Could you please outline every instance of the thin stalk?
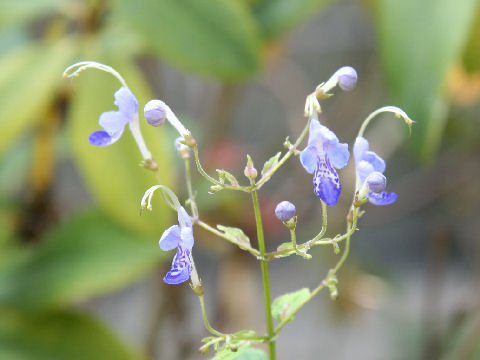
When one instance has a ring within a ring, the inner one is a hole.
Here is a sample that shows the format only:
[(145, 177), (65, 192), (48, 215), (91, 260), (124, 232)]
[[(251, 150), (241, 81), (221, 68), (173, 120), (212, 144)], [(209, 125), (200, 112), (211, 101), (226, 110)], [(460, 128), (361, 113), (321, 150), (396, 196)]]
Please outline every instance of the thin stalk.
[(190, 161), (189, 157), (184, 159), (185, 168), (185, 172), (186, 182), (189, 199), (193, 219), (197, 219), (199, 215), (197, 206), (192, 188)]
[(201, 306), (202, 315), (204, 324), (207, 330), (213, 335), (221, 337), (225, 337), (226, 335), (214, 329), (210, 324), (208, 320), (205, 307), (204, 296), (202, 295), (198, 295), (198, 296)]
[[(273, 321), (271, 310), (271, 305), (270, 284), (268, 268), (268, 262), (265, 258), (265, 254), (266, 250), (264, 237), (262, 220), (261, 216), (257, 190), (253, 190), (251, 193), (252, 197), (256, 223), (258, 243), (260, 255), (260, 261), (262, 277), (262, 281), (264, 294), (265, 312), (268, 337), (269, 359), (271, 360), (275, 360), (276, 357), (275, 350), (274, 332)], [(253, 179), (252, 184), (253, 186)]]

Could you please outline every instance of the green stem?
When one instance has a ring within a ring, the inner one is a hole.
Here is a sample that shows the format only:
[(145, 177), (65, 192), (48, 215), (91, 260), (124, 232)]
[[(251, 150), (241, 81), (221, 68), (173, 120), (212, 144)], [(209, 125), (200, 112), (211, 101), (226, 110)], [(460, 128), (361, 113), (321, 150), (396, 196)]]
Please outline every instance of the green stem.
[(192, 215), (193, 219), (197, 219), (199, 215), (198, 212), (197, 204), (196, 203), (195, 198), (192, 187), (191, 176), (190, 159), (185, 157), (184, 161), (185, 167), (185, 172), (187, 188)]
[(319, 201), (321, 201), (322, 209), (322, 227), (319, 233), (313, 240), (312, 238), (312, 242), (314, 242), (317, 240), (322, 238), (325, 233), (327, 229), (327, 207), (326, 203), (322, 200)]
[(226, 335), (214, 329), (210, 324), (208, 320), (205, 307), (204, 296), (202, 295), (198, 295), (199, 301), (200, 299), (201, 308), (203, 319), (205, 326), (209, 332), (213, 335), (221, 337), (225, 337)]
[(245, 246), (244, 244), (240, 243), (235, 239), (229, 236), (223, 232), (216, 229), (208, 224), (204, 222), (199, 219), (198, 219), (194, 221), (197, 224), (201, 227), (210, 232), (236, 245), (242, 249), (247, 251), (249, 252), (256, 257), (260, 257), (260, 252), (257, 250), (250, 247)]
[[(252, 197), (256, 223), (258, 243), (260, 255), (260, 262), (261, 268), (263, 289), (264, 293), (265, 313), (268, 337), (269, 357), (270, 360), (275, 360), (276, 357), (275, 350), (274, 332), (273, 321), (271, 310), (271, 305), (270, 284), (268, 268), (268, 262), (265, 258), (265, 254), (266, 250), (264, 237), (262, 220), (261, 216), (257, 190), (253, 190), (251, 193)], [(253, 179), (252, 184), (253, 186)]]
[(257, 190), (272, 177), (275, 172), (293, 155), (305, 137), (308, 132), (309, 127), (311, 119), (309, 118), (305, 127), (295, 143), (289, 149), (274, 167), (273, 167), (266, 173), (262, 177), (255, 185), (255, 189)]
[(354, 209), (352, 223), (349, 223), (347, 227), (345, 248), (341, 258), (337, 263), (335, 267), (329, 271), (326, 277), (316, 288), (312, 290), (309, 297), (307, 298), (300, 304), (298, 306), (289, 316), (282, 320), (275, 330), (273, 335), (277, 336), (284, 326), (292, 320), (300, 309), (304, 306), (324, 288), (327, 287), (328, 280), (335, 276), (346, 260), (349, 254), (350, 248), (350, 241), (352, 233), (355, 231), (358, 217), (358, 209), (356, 206)]

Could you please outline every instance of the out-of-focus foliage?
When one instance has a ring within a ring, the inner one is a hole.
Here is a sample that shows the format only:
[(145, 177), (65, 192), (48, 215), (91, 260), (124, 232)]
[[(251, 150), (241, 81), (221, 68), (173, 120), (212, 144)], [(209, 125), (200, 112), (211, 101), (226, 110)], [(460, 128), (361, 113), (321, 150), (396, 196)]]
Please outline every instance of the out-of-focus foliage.
[(412, 143), (417, 153), (424, 159), (429, 159), (438, 149), (444, 129), (449, 100), (445, 88), (448, 71), (460, 60), (479, 5), (478, 0), (467, 0), (456, 2), (445, 0), (427, 0), (423, 1), (407, 0), (378, 0), (378, 35), (382, 64), (396, 104), (404, 109), (417, 122), (412, 137)]

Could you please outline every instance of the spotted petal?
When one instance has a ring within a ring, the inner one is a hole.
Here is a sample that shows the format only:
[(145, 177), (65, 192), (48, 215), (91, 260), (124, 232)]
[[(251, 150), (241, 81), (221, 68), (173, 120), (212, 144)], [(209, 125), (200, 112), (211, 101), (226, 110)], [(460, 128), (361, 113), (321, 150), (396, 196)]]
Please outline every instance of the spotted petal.
[(384, 191), (379, 193), (369, 192), (368, 194), (369, 202), (375, 205), (388, 205), (394, 203), (397, 199), (398, 197), (396, 193), (390, 193), (386, 191)]
[(138, 112), (138, 101), (130, 90), (127, 87), (123, 86), (115, 92), (114, 97), (115, 99), (114, 104), (118, 106), (120, 112), (125, 115), (128, 119), (132, 119)]
[(179, 226), (177, 225), (173, 225), (164, 231), (159, 241), (159, 245), (162, 250), (167, 251), (171, 250), (175, 248), (180, 244), (181, 240), (181, 230)]
[(314, 191), (315, 195), (320, 198), (328, 205), (335, 205), (338, 201), (339, 196), (341, 191), (341, 184), (337, 173), (331, 165), (329, 160), (327, 156), (319, 157), (317, 163), (317, 167), (315, 171), (313, 179)]
[(175, 284), (179, 284), (188, 280), (192, 271), (193, 267), (191, 257), (190, 250), (182, 246), (179, 246), (176, 254), (172, 261), (172, 265), (170, 270), (163, 279), (165, 283), (174, 285)]

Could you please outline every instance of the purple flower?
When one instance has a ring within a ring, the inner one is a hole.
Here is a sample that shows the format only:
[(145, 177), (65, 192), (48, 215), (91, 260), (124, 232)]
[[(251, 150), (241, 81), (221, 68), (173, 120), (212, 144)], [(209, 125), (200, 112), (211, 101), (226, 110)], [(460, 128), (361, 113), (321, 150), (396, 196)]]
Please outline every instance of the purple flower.
[(375, 205), (387, 205), (395, 202), (398, 197), (396, 193), (390, 193), (384, 190), (386, 183), (386, 178), (381, 176), (385, 170), (385, 161), (374, 152), (369, 150), (369, 142), (363, 137), (357, 137), (353, 150), (355, 160), (357, 175), (360, 182), (357, 185), (358, 188), (366, 184), (370, 190), (367, 195), (370, 202)]
[(356, 70), (352, 67), (348, 66), (344, 66), (337, 71), (338, 79), (338, 85), (341, 89), (345, 91), (349, 91), (355, 88), (357, 81), (357, 74)]
[(341, 184), (335, 168), (340, 169), (347, 165), (349, 158), (348, 144), (344, 143), (340, 143), (336, 135), (316, 119), (312, 119), (310, 124), (308, 146), (300, 153), (300, 160), (307, 173), (314, 173), (313, 182), (315, 195), (320, 198), (328, 205), (336, 205), (341, 191)]
[(133, 121), (138, 121), (138, 101), (127, 86), (123, 86), (115, 92), (114, 97), (115, 99), (114, 104), (118, 106), (118, 111), (109, 111), (101, 114), (99, 120), (99, 124), (104, 130), (93, 132), (89, 137), (90, 144), (102, 147), (110, 145), (116, 142), (122, 135), (126, 124)]
[(277, 205), (275, 209), (275, 214), (277, 218), (283, 222), (285, 222), (289, 220), (295, 216), (295, 214), (296, 210), (295, 205), (288, 201), (283, 201), (278, 204)]
[(177, 252), (173, 259), (171, 269), (165, 276), (163, 280), (168, 284), (178, 284), (188, 280), (193, 269), (193, 262), (191, 252), (194, 242), (192, 223), (188, 214), (184, 208), (180, 206), (178, 209), (178, 225), (174, 225), (165, 230), (159, 241), (159, 245), (162, 250), (167, 251), (177, 248)]

